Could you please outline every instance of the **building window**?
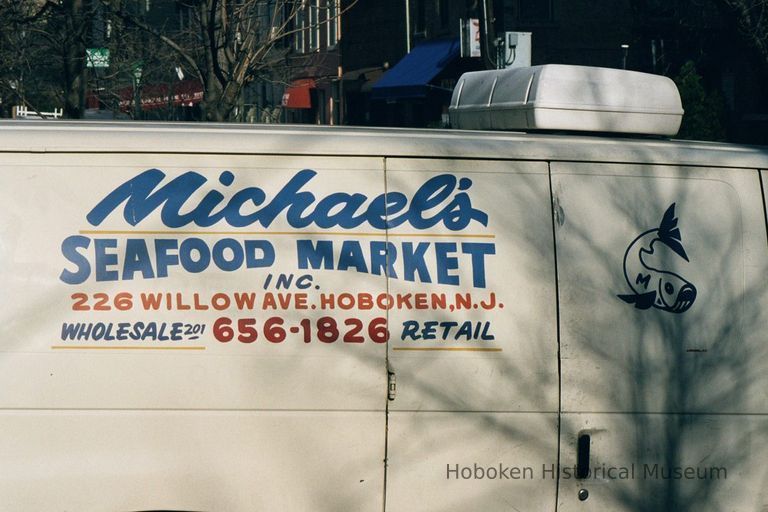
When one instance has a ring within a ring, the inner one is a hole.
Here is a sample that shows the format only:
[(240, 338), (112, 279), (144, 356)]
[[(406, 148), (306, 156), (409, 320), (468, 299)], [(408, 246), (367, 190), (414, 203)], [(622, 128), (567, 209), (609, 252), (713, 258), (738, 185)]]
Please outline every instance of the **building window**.
[(179, 24), (179, 31), (189, 30), (193, 29), (193, 7), (186, 5), (176, 4), (177, 11)]
[(294, 46), (295, 50), (300, 53), (305, 53), (305, 47), (306, 15), (305, 10), (302, 5), (297, 11), (295, 18), (296, 34), (295, 32)]
[(425, 4), (426, 0), (416, 0), (415, 3), (414, 30), (414, 34), (426, 35), (426, 11)]
[(441, 28), (444, 28), (448, 27), (450, 21), (449, 12), (449, 0), (437, 0), (437, 6), (438, 12)]
[(340, 23), (338, 4), (338, 0), (327, 0), (327, 46), (331, 47), (337, 44), (338, 40), (338, 30)]
[(675, 4), (671, 2), (658, 0), (650, 0), (646, 3), (648, 11), (648, 14), (655, 19), (663, 18), (666, 19), (671, 19), (675, 17)]
[(267, 12), (270, 22), (278, 23), (279, 18), (278, 14), (279, 10), (276, 0), (268, 0), (267, 5)]
[(269, 40), (273, 38), (276, 25), (279, 21), (277, 16), (275, 0), (265, 0), (267, 1), (257, 6), (258, 29), (264, 39)]
[(312, 0), (310, 3), (308, 8), (309, 12), (309, 51), (313, 51), (319, 49), (320, 29), (318, 11), (319, 11), (318, 0)]
[(519, 20), (523, 23), (548, 23), (554, 21), (552, 0), (519, 0)]
[(289, 48), (295, 44), (296, 34), (292, 33), (296, 25), (296, 21), (292, 14), (291, 6), (286, 1), (280, 4), (280, 10), (273, 33), (274, 37), (278, 37), (276, 45), (281, 48)]

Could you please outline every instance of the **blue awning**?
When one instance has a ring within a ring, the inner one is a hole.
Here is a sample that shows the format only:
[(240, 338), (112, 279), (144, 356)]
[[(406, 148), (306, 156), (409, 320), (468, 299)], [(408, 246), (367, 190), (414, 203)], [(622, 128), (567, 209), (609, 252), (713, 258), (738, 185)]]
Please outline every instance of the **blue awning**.
[(459, 39), (440, 39), (426, 41), (413, 48), (411, 52), (401, 59), (394, 67), (387, 71), (373, 87), (373, 99), (394, 99), (417, 98), (425, 97), (430, 87), (430, 82), (460, 54)]

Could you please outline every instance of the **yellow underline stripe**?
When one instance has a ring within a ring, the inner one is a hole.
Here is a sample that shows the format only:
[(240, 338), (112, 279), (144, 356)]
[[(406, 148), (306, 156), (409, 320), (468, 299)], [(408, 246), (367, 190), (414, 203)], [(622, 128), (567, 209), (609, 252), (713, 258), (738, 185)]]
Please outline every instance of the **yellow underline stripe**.
[(206, 350), (206, 346), (96, 346), (78, 345), (80, 346), (72, 345), (53, 345), (50, 349), (59, 350), (63, 349), (84, 350)]
[(310, 231), (284, 231), (280, 232), (258, 231), (191, 231), (169, 230), (80, 230), (78, 234), (87, 235), (224, 235), (229, 236), (246, 235), (251, 236), (255, 235), (264, 236), (297, 236), (302, 235), (325, 236), (370, 237), (394, 237), (457, 238), (495, 238), (495, 234), (458, 234), (446, 233), (442, 234), (428, 233), (356, 232)]
[(500, 348), (462, 347), (393, 347), (393, 351), (464, 351), (471, 352), (469, 351), (480, 352), (500, 352), (504, 349)]

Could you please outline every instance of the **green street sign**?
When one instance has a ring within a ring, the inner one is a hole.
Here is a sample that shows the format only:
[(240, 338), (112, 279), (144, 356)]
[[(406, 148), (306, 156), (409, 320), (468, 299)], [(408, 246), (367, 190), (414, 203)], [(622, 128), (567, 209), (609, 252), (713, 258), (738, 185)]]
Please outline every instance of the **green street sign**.
[(110, 53), (108, 48), (86, 48), (87, 68), (109, 68), (109, 63)]

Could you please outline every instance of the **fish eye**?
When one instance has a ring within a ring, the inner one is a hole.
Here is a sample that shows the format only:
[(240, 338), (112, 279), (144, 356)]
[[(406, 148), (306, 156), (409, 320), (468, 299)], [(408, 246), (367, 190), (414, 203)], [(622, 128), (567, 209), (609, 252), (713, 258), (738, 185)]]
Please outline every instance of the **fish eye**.
[(666, 293), (668, 294), (672, 294), (674, 291), (674, 286), (670, 283), (666, 283), (664, 288)]

